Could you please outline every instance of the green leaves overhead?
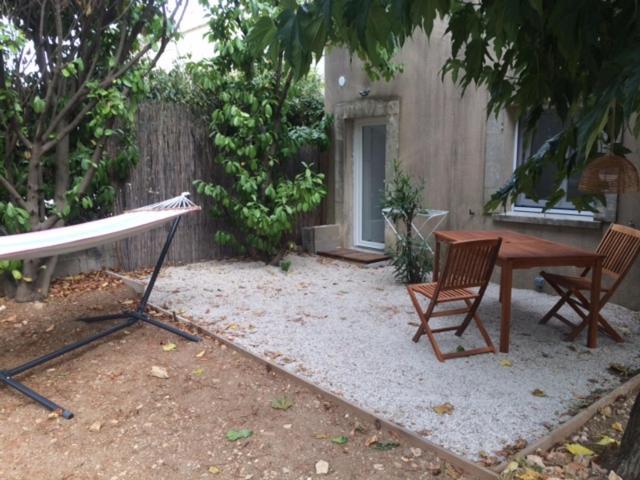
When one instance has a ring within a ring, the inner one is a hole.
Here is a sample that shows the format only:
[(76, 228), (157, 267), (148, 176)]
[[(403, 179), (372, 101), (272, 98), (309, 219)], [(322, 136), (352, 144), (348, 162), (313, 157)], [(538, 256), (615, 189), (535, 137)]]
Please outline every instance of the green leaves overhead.
[[(541, 165), (553, 166), (558, 173), (555, 186), (559, 192), (563, 180), (581, 171), (592, 158), (601, 154), (601, 145), (623, 152), (624, 145), (616, 145), (626, 127), (637, 137), (640, 133), (640, 123), (636, 120), (640, 111), (640, 13), (635, 0), (616, 0), (609, 2), (594, 0), (483, 0), (476, 2), (461, 0), (312, 0), (301, 4), (289, 2), (273, 25), (278, 31), (279, 47), (296, 73), (306, 72), (311, 61), (310, 52), (320, 52), (322, 46), (346, 47), (365, 62), (365, 69), (373, 79), (392, 77), (399, 69), (392, 62), (393, 53), (419, 28), (429, 36), (437, 19), (441, 20), (451, 41), (452, 51), (442, 68), (443, 76), (448, 75), (465, 90), (470, 86), (485, 87), (489, 94), (488, 112), (495, 115), (507, 108), (523, 121), (522, 125), (527, 137), (531, 136), (544, 109), (553, 109), (563, 121), (564, 128), (556, 142), (530, 160), (539, 165), (519, 169), (486, 207), (490, 210), (528, 191), (531, 182), (525, 177)], [(592, 210), (603, 198), (579, 197), (572, 200), (579, 209)], [(547, 209), (563, 196), (558, 192), (547, 201)]]

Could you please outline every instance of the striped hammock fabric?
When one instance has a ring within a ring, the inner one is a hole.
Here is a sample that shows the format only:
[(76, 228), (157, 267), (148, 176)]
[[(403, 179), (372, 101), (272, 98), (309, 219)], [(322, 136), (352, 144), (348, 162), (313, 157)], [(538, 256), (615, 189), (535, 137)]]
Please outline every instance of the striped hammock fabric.
[(130, 237), (155, 228), (175, 218), (191, 212), (199, 211), (200, 207), (196, 205), (188, 198), (187, 192), (168, 200), (143, 207), (110, 217), (81, 224), (42, 231), (5, 236), (0, 236), (0, 260), (22, 260), (49, 257), (86, 249)]

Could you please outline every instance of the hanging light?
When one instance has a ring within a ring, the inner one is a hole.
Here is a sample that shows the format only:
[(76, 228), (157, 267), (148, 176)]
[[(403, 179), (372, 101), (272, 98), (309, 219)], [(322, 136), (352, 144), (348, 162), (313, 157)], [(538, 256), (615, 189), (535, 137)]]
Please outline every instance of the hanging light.
[(637, 169), (631, 161), (624, 157), (609, 153), (593, 160), (586, 166), (579, 181), (578, 189), (582, 192), (595, 194), (614, 193), (636, 192), (640, 191), (640, 177)]

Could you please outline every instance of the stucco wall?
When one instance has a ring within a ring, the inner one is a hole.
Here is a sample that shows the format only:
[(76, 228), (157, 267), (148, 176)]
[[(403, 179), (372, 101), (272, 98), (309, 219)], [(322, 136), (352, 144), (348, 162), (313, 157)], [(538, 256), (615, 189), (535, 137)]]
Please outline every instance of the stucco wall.
[[(397, 61), (404, 65), (404, 71), (391, 82), (371, 82), (362, 69), (362, 63), (341, 48), (328, 52), (325, 61), (325, 103), (328, 111), (337, 114), (334, 126), (334, 163), (329, 180), (330, 184), (328, 222), (341, 224), (343, 246), (353, 245), (350, 222), (352, 205), (348, 200), (353, 194), (352, 161), (350, 147), (352, 131), (350, 119), (341, 114), (346, 110), (358, 111), (358, 103), (398, 101), (398, 158), (409, 173), (425, 182), (424, 200), (427, 207), (449, 210), (450, 214), (440, 229), (509, 229), (591, 249), (595, 248), (608, 223), (552, 222), (548, 225), (506, 222), (482, 213), (484, 204), (494, 190), (511, 176), (513, 161), (515, 117), (505, 111), (497, 118), (486, 116), (487, 92), (469, 87), (464, 96), (448, 77), (442, 81), (440, 70), (450, 51), (448, 39), (443, 36), (443, 25), (437, 25), (430, 40), (418, 33), (398, 54)], [(640, 261), (634, 268), (614, 299), (618, 303), (640, 311)], [(625, 194), (618, 200), (618, 223), (640, 225), (640, 194)], [(537, 271), (517, 271), (513, 277), (517, 287), (531, 287)], [(337, 80), (345, 76), (346, 84), (340, 88)], [(640, 151), (640, 141), (633, 142), (634, 151)], [(366, 98), (359, 95), (363, 90), (370, 90)]]

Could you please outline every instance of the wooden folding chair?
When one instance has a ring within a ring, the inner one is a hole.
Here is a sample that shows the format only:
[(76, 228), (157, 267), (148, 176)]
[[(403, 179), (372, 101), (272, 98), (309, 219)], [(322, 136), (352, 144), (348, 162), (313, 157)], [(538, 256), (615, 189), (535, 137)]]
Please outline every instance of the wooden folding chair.
[[(494, 268), (501, 242), (500, 238), (476, 240), (455, 242), (450, 245), (444, 269), (441, 276), (437, 282), (408, 285), (407, 289), (421, 322), (412, 340), (416, 343), (423, 334), (427, 335), (438, 360), (443, 362), (447, 359), (485, 353), (495, 353), (495, 348), (484, 326), (476, 312), (484, 294)], [(469, 325), (473, 318), (487, 346), (469, 350), (443, 353), (436, 342), (435, 334), (455, 330), (456, 336), (461, 336)], [(464, 321), (460, 325), (432, 329), (429, 325), (430, 318), (435, 317), (466, 314)], [(467, 308), (457, 308), (439, 311), (433, 311), (438, 304), (463, 300)], [(429, 299), (428, 308), (423, 311), (417, 295), (423, 295)]]
[[(578, 276), (560, 275), (542, 271), (541, 275), (561, 297), (550, 311), (540, 320), (539, 324), (546, 324), (553, 316), (571, 328), (568, 338), (573, 341), (588, 324), (590, 301), (582, 292), (591, 290), (591, 279), (586, 277), (591, 269), (587, 268)], [(617, 224), (612, 224), (603, 237), (596, 251), (604, 256), (602, 267), (602, 273), (603, 279), (609, 279), (609, 285), (602, 287), (603, 295), (600, 300), (600, 309), (608, 302), (630, 269), (640, 253), (640, 230)], [(625, 341), (616, 330), (598, 312), (598, 327), (617, 342)], [(579, 316), (582, 320), (578, 325), (572, 322), (557, 312), (566, 302)]]

